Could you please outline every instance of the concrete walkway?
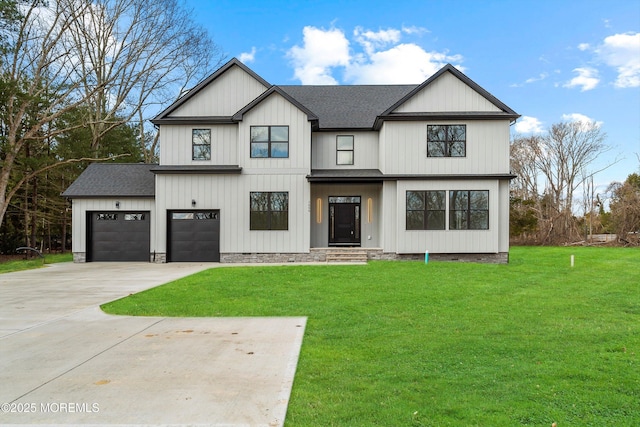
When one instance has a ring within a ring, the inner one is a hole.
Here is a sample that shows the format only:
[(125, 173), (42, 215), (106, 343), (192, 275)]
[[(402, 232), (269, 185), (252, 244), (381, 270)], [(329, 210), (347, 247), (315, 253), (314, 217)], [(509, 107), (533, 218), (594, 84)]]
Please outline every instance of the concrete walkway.
[(174, 318), (111, 316), (103, 313), (98, 305), (218, 265), (211, 264), (91, 263), (87, 264), (62, 263), (35, 270), (0, 275), (0, 424), (95, 425), (107, 424), (136, 425), (282, 426), (284, 420), (306, 322), (306, 318)]

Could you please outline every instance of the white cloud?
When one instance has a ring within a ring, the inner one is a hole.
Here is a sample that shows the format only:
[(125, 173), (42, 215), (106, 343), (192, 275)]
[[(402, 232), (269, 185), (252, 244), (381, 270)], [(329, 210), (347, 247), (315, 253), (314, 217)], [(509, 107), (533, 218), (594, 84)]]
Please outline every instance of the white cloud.
[(545, 132), (542, 126), (542, 122), (538, 119), (534, 117), (527, 116), (523, 116), (519, 118), (514, 127), (516, 132), (524, 134), (537, 134)]
[(371, 54), (361, 62), (352, 64), (347, 71), (345, 77), (350, 82), (356, 84), (417, 84), (421, 83), (436, 72), (448, 62), (460, 61), (461, 57), (456, 55), (450, 56), (445, 53), (427, 52), (416, 44), (401, 44), (384, 51), (375, 52)]
[(294, 68), (294, 76), (304, 84), (310, 85), (315, 84), (337, 84), (337, 82), (331, 74), (331, 68), (339, 66), (347, 66), (350, 60), (349, 49), (349, 42), (342, 31), (338, 29), (325, 30), (306, 25), (303, 30), (303, 46), (294, 46), (288, 51), (287, 55), (292, 61)]
[(403, 26), (402, 28), (402, 32), (406, 34), (416, 34), (421, 35), (425, 33), (431, 32), (427, 29), (423, 27), (418, 27), (414, 26), (408, 27)]
[(588, 43), (582, 43), (578, 45), (578, 49), (582, 51), (586, 51), (586, 50), (590, 49), (590, 44)]
[(375, 50), (380, 49), (390, 44), (399, 42), (401, 35), (401, 30), (393, 29), (382, 30), (375, 32), (369, 30), (363, 31), (362, 27), (356, 27), (354, 34), (355, 40), (362, 45), (368, 55), (374, 54)]
[(357, 27), (353, 30), (353, 39), (350, 43), (343, 31), (335, 28), (327, 30), (309, 26), (303, 29), (304, 42), (302, 47), (296, 45), (289, 50), (287, 55), (292, 61), (295, 77), (305, 84), (339, 84), (333, 75), (334, 69), (343, 69), (345, 82), (356, 84), (420, 84), (447, 63), (458, 63), (457, 68), (464, 70), (459, 64), (462, 60), (462, 55), (451, 55), (447, 52), (428, 52), (415, 43), (401, 43), (403, 35), (415, 34), (428, 31), (426, 29), (413, 27), (398, 29), (391, 28), (375, 31)]
[(596, 69), (587, 67), (573, 69), (573, 71), (579, 74), (564, 85), (564, 87), (581, 87), (581, 91), (586, 91), (594, 89), (598, 84), (600, 80), (598, 76), (598, 72)]
[(256, 48), (257, 47), (252, 47), (250, 52), (244, 52), (240, 54), (238, 58), (241, 62), (245, 64), (253, 62), (255, 60)]
[(532, 83), (534, 82), (543, 80), (547, 78), (548, 77), (548, 73), (544, 72), (537, 77), (533, 77), (526, 80), (525, 83)]
[(580, 113), (572, 113), (568, 114), (562, 114), (562, 120), (577, 123), (581, 123), (584, 125), (594, 125), (599, 128), (603, 125), (603, 121), (597, 121), (587, 116)]
[(616, 34), (605, 38), (603, 43), (596, 51), (606, 64), (617, 69), (618, 75), (615, 86), (621, 88), (636, 87), (640, 87), (640, 32), (636, 33), (632, 33)]

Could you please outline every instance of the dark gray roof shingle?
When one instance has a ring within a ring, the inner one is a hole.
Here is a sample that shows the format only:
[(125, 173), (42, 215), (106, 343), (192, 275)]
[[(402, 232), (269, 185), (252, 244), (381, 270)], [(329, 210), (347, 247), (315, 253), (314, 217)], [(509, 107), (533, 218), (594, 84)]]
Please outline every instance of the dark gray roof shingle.
[(279, 85), (279, 87), (312, 112), (319, 118), (319, 129), (373, 129), (375, 118), (418, 86), (416, 85), (369, 85), (347, 86), (301, 86)]
[(116, 163), (92, 163), (85, 170), (67, 189), (62, 195), (69, 198), (90, 197), (155, 197), (155, 176), (151, 169), (158, 166), (156, 164)]

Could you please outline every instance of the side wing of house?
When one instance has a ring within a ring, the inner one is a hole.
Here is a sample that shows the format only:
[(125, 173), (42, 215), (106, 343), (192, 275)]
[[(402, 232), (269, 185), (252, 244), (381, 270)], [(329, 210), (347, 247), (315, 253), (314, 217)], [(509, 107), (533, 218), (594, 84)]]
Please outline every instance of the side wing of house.
[(99, 163), (90, 165), (72, 184), (62, 195), (72, 199), (72, 249), (75, 262), (96, 261), (153, 261), (153, 254), (151, 249), (155, 243), (152, 231), (155, 227), (156, 215), (154, 199), (155, 178), (151, 170), (155, 165), (141, 164), (127, 164)]
[(383, 194), (385, 215), (395, 219), (384, 223), (383, 239), (385, 251), (400, 253), (420, 253), (427, 250), (433, 253), (472, 253), (507, 254), (509, 245), (509, 181), (512, 177), (509, 166), (509, 125), (519, 115), (451, 66), (447, 66), (389, 109), (379, 117), (380, 137), (380, 169), (385, 176), (395, 179), (386, 181)]

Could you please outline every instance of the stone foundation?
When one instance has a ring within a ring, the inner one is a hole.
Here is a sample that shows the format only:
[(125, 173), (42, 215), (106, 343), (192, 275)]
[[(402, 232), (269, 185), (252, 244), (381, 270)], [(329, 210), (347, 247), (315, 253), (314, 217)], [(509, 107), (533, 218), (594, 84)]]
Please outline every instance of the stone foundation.
[[(327, 262), (327, 251), (331, 250), (336, 248), (312, 248), (309, 253), (225, 253), (221, 254), (220, 263), (286, 263), (309, 262)], [(472, 262), (483, 263), (504, 264), (508, 263), (508, 253), (490, 253), (486, 254), (429, 254), (429, 261)], [(366, 250), (368, 260), (418, 261), (424, 262), (424, 253), (416, 254), (400, 254), (383, 252), (381, 249), (356, 248), (359, 250)]]
[(286, 263), (309, 262), (326, 262), (326, 253), (312, 250), (310, 253), (220, 253), (220, 263)]
[(150, 254), (150, 262), (153, 263), (165, 263), (167, 262), (166, 253), (155, 253), (155, 252)]
[(73, 252), (73, 262), (76, 263), (85, 263), (86, 261), (86, 253), (84, 252)]

